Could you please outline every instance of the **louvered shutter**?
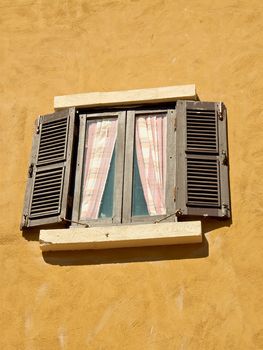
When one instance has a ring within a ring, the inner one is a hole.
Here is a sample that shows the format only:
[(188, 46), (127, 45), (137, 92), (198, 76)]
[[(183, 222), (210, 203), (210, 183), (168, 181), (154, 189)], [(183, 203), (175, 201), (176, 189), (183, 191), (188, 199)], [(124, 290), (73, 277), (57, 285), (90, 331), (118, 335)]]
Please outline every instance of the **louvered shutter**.
[(227, 118), (226, 109), (223, 103), (186, 101), (178, 101), (176, 108), (177, 127), (176, 134), (176, 153), (177, 157), (176, 166), (176, 206), (179, 215), (199, 215), (219, 217), (230, 217), (229, 179), (228, 172), (227, 122)]
[(36, 122), (36, 130), (33, 138), (33, 142), (31, 158), (28, 175), (28, 180), (21, 226), (22, 228), (60, 222), (67, 216), (70, 191), (71, 166), (73, 151), (75, 120), (75, 112), (74, 108), (68, 109), (39, 117)]

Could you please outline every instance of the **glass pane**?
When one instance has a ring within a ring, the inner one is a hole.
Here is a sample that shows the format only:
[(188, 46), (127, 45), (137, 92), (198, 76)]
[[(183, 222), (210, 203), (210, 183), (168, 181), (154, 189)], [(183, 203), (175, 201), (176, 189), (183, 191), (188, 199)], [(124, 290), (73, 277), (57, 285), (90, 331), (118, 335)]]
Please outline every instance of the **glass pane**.
[(165, 198), (166, 176), (166, 155), (167, 133), (167, 113), (158, 113), (154, 114), (144, 114), (136, 117), (135, 134), (135, 143), (133, 179), (133, 193), (132, 216), (147, 215), (153, 216), (156, 215), (162, 215), (166, 213)]
[(99, 213), (98, 217), (101, 218), (108, 217), (112, 217), (113, 213), (113, 200), (114, 184), (115, 164), (115, 149), (114, 149), (112, 158), (105, 187), (103, 195), (101, 202)]
[(80, 219), (82, 220), (103, 218), (108, 217), (112, 217), (113, 203), (113, 190), (115, 166), (115, 161), (114, 150), (117, 134), (117, 118), (100, 118), (102, 119), (91, 120), (87, 120), (86, 127), (85, 146), (83, 170), (80, 215)]
[(137, 157), (136, 153), (135, 151), (134, 162), (133, 185), (133, 201), (132, 214), (133, 216), (144, 215), (149, 215), (144, 195), (141, 181), (139, 173)]

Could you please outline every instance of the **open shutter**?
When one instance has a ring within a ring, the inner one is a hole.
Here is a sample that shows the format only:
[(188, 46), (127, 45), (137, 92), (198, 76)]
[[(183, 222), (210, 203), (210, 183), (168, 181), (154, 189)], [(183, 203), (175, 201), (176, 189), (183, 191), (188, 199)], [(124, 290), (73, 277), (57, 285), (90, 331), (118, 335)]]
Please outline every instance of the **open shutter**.
[(75, 123), (75, 109), (72, 108), (61, 111), (52, 114), (41, 116), (36, 120), (36, 128), (34, 136), (31, 156), (31, 160), (28, 173), (28, 179), (25, 198), (21, 228), (43, 225), (60, 222), (66, 217), (68, 209), (70, 190), (71, 164), (73, 151), (73, 143)]
[(229, 178), (228, 173), (227, 121), (226, 109), (223, 103), (212, 102), (178, 101), (176, 108), (177, 127), (176, 146), (177, 161), (176, 164), (176, 206), (179, 215), (199, 215), (230, 218)]

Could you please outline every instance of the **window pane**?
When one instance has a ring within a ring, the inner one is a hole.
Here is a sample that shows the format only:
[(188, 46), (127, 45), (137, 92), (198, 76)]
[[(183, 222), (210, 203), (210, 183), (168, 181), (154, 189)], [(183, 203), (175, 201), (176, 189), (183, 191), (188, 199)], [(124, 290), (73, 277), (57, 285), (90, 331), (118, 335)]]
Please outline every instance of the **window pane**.
[(91, 219), (95, 219), (112, 216), (113, 200), (113, 189), (115, 164), (114, 149), (116, 141), (117, 131), (117, 118), (100, 118), (102, 119), (91, 120), (87, 120), (86, 128), (85, 147), (82, 183), (82, 195), (80, 215), (80, 220)]
[(113, 201), (114, 183), (115, 163), (115, 149), (114, 149), (109, 170), (105, 187), (103, 195), (101, 202), (100, 209), (98, 217), (100, 218), (107, 217), (112, 217), (113, 213)]
[(133, 200), (132, 215), (134, 216), (145, 215), (149, 215), (149, 214), (143, 191), (142, 185), (139, 173), (137, 157), (136, 153), (135, 151), (134, 162), (133, 183)]
[(133, 177), (133, 197), (132, 214), (133, 216), (142, 215), (148, 215), (152, 216), (157, 215), (161, 215), (166, 213), (165, 200), (166, 174), (166, 153), (167, 131), (167, 113), (157, 113), (155, 114), (148, 114), (140, 115), (136, 117), (135, 136), (135, 151)]

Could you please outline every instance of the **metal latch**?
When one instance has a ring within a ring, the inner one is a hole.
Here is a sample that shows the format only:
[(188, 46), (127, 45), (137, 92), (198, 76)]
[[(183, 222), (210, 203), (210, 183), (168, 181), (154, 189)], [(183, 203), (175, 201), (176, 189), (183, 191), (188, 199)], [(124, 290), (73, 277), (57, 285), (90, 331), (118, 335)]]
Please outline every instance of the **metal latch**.
[(228, 212), (229, 208), (227, 204), (223, 203), (222, 206), (222, 214), (225, 218), (226, 217), (228, 216)]

